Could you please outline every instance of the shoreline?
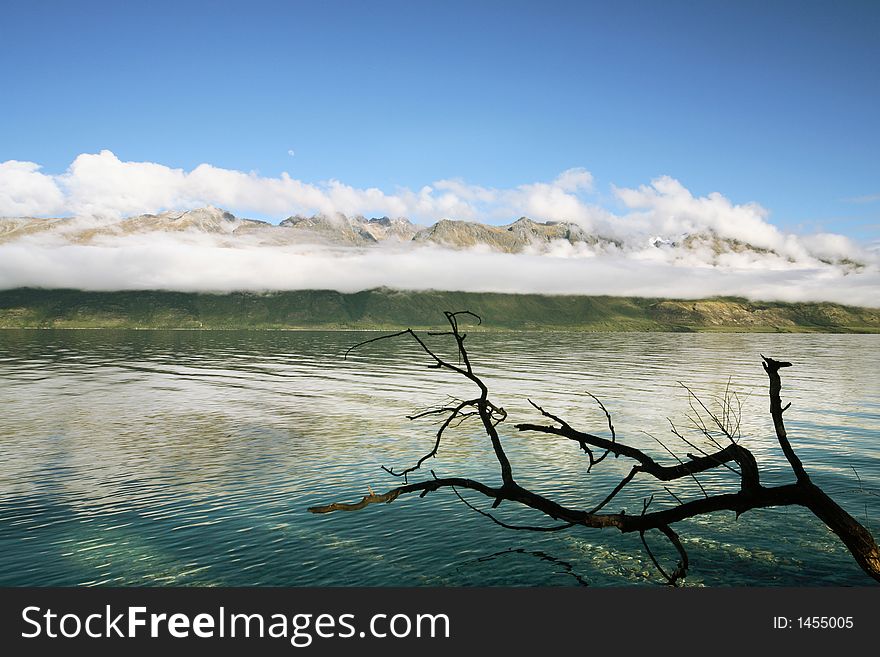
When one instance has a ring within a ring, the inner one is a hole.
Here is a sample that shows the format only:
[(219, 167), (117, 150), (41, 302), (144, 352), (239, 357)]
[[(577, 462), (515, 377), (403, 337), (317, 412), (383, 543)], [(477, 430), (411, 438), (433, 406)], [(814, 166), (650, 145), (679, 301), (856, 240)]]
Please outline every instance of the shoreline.
[(661, 298), (446, 292), (420, 292), (380, 289), (347, 294), (326, 290), (310, 290), (260, 294), (237, 292), (222, 295), (165, 291), (93, 292), (65, 289), (20, 288), (0, 291), (0, 330), (262, 331), (381, 332), (411, 328), (419, 330), (446, 330), (443, 310), (468, 310), (482, 316), (482, 324), (468, 322), (468, 332), (513, 332), (620, 333), (643, 332), (880, 334), (880, 309), (854, 307), (822, 302), (758, 302), (732, 296), (690, 300)]
[[(814, 329), (805, 327), (794, 327), (782, 330), (771, 327), (761, 327), (746, 329), (735, 327), (707, 328), (689, 328), (685, 330), (646, 329), (642, 330), (629, 329), (607, 330), (546, 327), (547, 328), (524, 329), (505, 328), (471, 329), (467, 333), (489, 334), (512, 333), (520, 334), (547, 333), (576, 334), (622, 334), (635, 333), (658, 334), (725, 334), (800, 335), (808, 334), (817, 335), (880, 335), (880, 329), (847, 327), (831, 330)], [(124, 327), (102, 326), (79, 327), (63, 326), (0, 326), (1, 332), (26, 331), (107, 331), (132, 332), (182, 332), (193, 333), (244, 332), (281, 333), (285, 332), (346, 333), (383, 333), (399, 331), (405, 328), (411, 328), (415, 331), (431, 331), (442, 329), (442, 326), (400, 326), (384, 328), (356, 328), (292, 327), (282, 328), (260, 327), (206, 327), (202, 328), (180, 327)]]

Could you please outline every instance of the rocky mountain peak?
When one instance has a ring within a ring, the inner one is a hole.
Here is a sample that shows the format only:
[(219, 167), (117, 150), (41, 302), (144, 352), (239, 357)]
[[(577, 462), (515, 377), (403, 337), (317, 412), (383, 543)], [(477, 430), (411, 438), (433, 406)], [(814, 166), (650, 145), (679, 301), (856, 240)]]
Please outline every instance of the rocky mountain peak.
[(223, 244), (232, 245), (246, 238), (250, 244), (284, 245), (297, 244), (319, 244), (346, 247), (369, 247), (381, 243), (398, 243), (431, 244), (452, 249), (486, 249), (506, 253), (543, 253), (568, 244), (576, 249), (593, 251), (658, 249), (667, 252), (664, 257), (727, 266), (731, 263), (752, 262), (760, 258), (770, 257), (782, 262), (804, 257), (856, 271), (865, 264), (853, 260), (830, 256), (821, 257), (806, 251), (801, 255), (775, 251), (715, 233), (710, 229), (690, 233), (670, 235), (633, 236), (626, 242), (601, 235), (578, 223), (567, 221), (538, 222), (524, 215), (504, 226), (444, 218), (427, 227), (415, 225), (405, 217), (350, 217), (340, 214), (293, 215), (274, 225), (267, 222), (242, 218), (220, 208), (208, 206), (189, 210), (146, 214), (116, 220), (23, 218), (19, 217), (0, 218), (0, 244), (43, 235), (64, 243), (87, 244), (99, 239), (149, 233), (203, 233), (219, 236)]

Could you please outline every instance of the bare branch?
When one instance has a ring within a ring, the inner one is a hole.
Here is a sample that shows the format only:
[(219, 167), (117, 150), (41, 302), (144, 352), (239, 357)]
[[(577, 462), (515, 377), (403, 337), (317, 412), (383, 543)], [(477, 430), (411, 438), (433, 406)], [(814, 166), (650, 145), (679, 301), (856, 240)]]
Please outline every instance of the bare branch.
[(491, 514), (476, 507), (466, 500), (453, 485), (451, 488), (460, 501), (468, 507), (479, 514), (490, 519), (494, 523), (507, 529), (528, 531), (541, 532), (550, 532), (564, 530), (572, 527), (575, 523), (567, 523), (560, 525), (548, 527), (540, 526), (532, 526), (512, 525), (501, 521)]
[[(717, 451), (707, 452), (688, 440), (670, 420), (671, 432), (696, 451), (683, 460), (657, 438), (653, 439), (678, 462), (674, 465), (663, 465), (640, 449), (619, 440), (609, 411), (597, 397), (589, 393), (605, 415), (611, 440), (573, 428), (568, 422), (529, 400), (530, 404), (553, 424), (547, 425), (524, 423), (514, 425), (517, 430), (556, 436), (575, 442), (589, 456), (590, 470), (610, 454), (635, 461), (627, 475), (591, 510), (568, 507), (517, 484), (496, 427), (508, 417), (505, 409), (489, 400), (487, 386), (474, 371), (459, 324), (459, 317), (479, 317), (468, 311), (444, 313), (451, 330), (436, 334), (454, 338), (460, 365), (452, 364), (437, 355), (412, 329), (370, 339), (355, 345), (353, 349), (384, 339), (410, 336), (431, 360), (430, 368), (450, 370), (477, 385), (479, 396), (466, 400), (456, 399), (411, 415), (411, 419), (429, 417), (443, 418), (431, 450), (412, 467), (392, 475), (405, 477), (437, 454), (445, 430), (471, 417), (479, 417), (501, 470), (501, 486), (491, 486), (476, 480), (457, 477), (435, 478), (399, 486), (379, 495), (373, 492), (354, 503), (337, 502), (311, 507), (309, 512), (356, 511), (373, 504), (390, 503), (402, 495), (418, 493), (420, 497), (447, 487), (468, 507), (502, 527), (514, 530), (547, 532), (576, 528), (615, 528), (624, 534), (638, 533), (648, 556), (668, 584), (675, 585), (687, 575), (689, 561), (684, 545), (671, 526), (686, 519), (721, 511), (732, 511), (738, 516), (753, 509), (797, 505), (807, 508), (841, 539), (865, 573), (880, 582), (880, 550), (869, 531), (811, 482), (788, 439), (782, 417), (790, 405), (781, 406), (779, 370), (792, 364), (761, 356), (770, 382), (770, 410), (778, 441), (795, 474), (796, 482), (767, 488), (760, 483), (758, 467), (754, 455), (739, 443), (742, 403), (728, 381), (722, 397), (714, 399), (721, 410), (713, 411), (686, 385), (693, 429), (714, 445)], [(644, 500), (641, 514), (602, 512), (640, 472), (662, 483), (693, 477), (705, 496), (685, 502), (665, 486), (661, 486), (678, 504), (651, 512), (652, 495)], [(495, 509), (504, 501), (522, 505), (561, 523), (551, 526), (510, 524), (477, 507), (462, 496), (459, 490), (468, 490), (484, 495)], [(739, 477), (740, 485), (738, 492), (710, 493), (700, 482), (696, 475), (720, 467), (726, 468)], [(654, 528), (665, 535), (679, 555), (678, 565), (670, 573), (660, 565), (644, 535)], [(715, 436), (724, 436), (728, 444), (722, 446)], [(603, 452), (597, 458), (594, 450)]]
[[(436, 438), (433, 448), (426, 454), (419, 459), (416, 464), (399, 472), (395, 472), (391, 469), (385, 467), (381, 468), (393, 476), (403, 476), (405, 479), (409, 473), (419, 469), (424, 462), (430, 458), (435, 457), (439, 449), (444, 432), (458, 416), (461, 410), (469, 406), (474, 406), (481, 400), (478, 399), (474, 400), (461, 401), (456, 407), (445, 407), (438, 412), (449, 412), (448, 417), (444, 420), (436, 434)], [(412, 417), (422, 417), (435, 411), (429, 411)]]
[[(681, 465), (684, 465), (684, 462), (661, 441), (657, 438), (646, 432), (642, 432), (645, 433), (652, 438)], [(700, 489), (704, 496), (708, 498), (708, 494), (703, 486), (697, 477), (695, 473), (690, 473), (690, 476)], [(677, 434), (677, 433), (673, 424), (673, 432)]]
[(780, 395), (781, 389), (781, 380), (779, 374), (779, 369), (793, 366), (790, 362), (777, 361), (762, 355), (763, 367), (770, 380), (770, 411), (773, 421), (778, 441), (798, 480), (803, 481), (809, 481), (809, 478), (799, 458), (795, 453), (788, 439), (782, 416), (784, 411), (791, 405), (782, 408)]
[(590, 513), (595, 514), (611, 502), (616, 495), (632, 480), (639, 471), (638, 466), (634, 466), (628, 475), (621, 480), (621, 481), (601, 503), (592, 509)]

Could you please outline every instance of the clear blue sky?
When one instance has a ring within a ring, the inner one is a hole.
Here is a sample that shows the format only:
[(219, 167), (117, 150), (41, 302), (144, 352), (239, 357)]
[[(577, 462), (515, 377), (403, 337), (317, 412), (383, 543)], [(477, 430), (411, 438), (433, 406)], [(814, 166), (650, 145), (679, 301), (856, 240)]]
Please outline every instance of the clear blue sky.
[(719, 190), (736, 202), (757, 201), (772, 211), (771, 220), (788, 229), (833, 229), (863, 239), (877, 239), (880, 219), (880, 2), (417, 2), (182, 2), (0, 1), (0, 159), (31, 160), (58, 174), (80, 153), (110, 149), (124, 160), (146, 160), (189, 169), (202, 162), (274, 176), (283, 171), (308, 182), (336, 178), (355, 186), (418, 187), (440, 178), (459, 177), (480, 185), (505, 186), (551, 179), (564, 169), (581, 165), (594, 173), (597, 189), (643, 184), (664, 173), (679, 179), (697, 195)]

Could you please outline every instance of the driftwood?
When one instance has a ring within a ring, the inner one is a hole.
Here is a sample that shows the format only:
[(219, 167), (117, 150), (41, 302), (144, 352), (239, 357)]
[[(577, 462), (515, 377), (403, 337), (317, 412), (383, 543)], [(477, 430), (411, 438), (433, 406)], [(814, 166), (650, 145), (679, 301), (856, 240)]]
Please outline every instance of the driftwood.
[[(797, 505), (807, 508), (840, 538), (866, 574), (880, 582), (880, 550), (870, 532), (813, 483), (787, 437), (783, 416), (790, 404), (782, 406), (780, 370), (792, 364), (762, 356), (763, 367), (769, 379), (770, 410), (777, 440), (796, 478), (793, 483), (770, 487), (762, 486), (755, 456), (738, 442), (739, 418), (735, 396), (725, 395), (720, 412), (711, 411), (689, 388), (693, 425), (716, 448), (712, 452), (703, 451), (672, 425), (673, 433), (697, 451), (680, 458), (660, 443), (678, 462), (674, 465), (663, 465), (643, 451), (619, 441), (610, 414), (601, 401), (594, 397), (607, 421), (610, 439), (581, 431), (529, 400), (548, 422), (544, 424), (516, 423), (516, 430), (548, 434), (575, 442), (588, 458), (588, 469), (598, 466), (609, 454), (634, 461), (632, 468), (598, 505), (588, 509), (570, 508), (518, 485), (496, 427), (507, 418), (506, 410), (490, 401), (488, 388), (473, 369), (458, 320), (462, 317), (481, 318), (469, 312), (445, 312), (451, 330), (428, 334), (451, 337), (456, 343), (458, 360), (457, 364), (439, 357), (412, 328), (362, 342), (347, 352), (375, 341), (399, 337), (412, 338), (429, 358), (429, 367), (454, 372), (475, 384), (479, 394), (468, 400), (457, 399), (409, 417), (413, 419), (430, 416), (442, 419), (432, 449), (413, 465), (400, 471), (384, 468), (391, 475), (404, 478), (404, 484), (379, 495), (371, 492), (356, 503), (339, 502), (308, 508), (313, 513), (360, 510), (372, 504), (392, 502), (400, 496), (417, 492), (420, 496), (449, 487), (465, 505), (509, 530), (558, 531), (574, 527), (615, 528), (622, 532), (638, 534), (651, 561), (667, 584), (675, 585), (688, 574), (689, 556), (672, 525), (686, 519), (718, 511), (733, 511), (738, 516), (753, 509)], [(491, 445), (500, 469), (501, 484), (494, 486), (470, 478), (444, 477), (410, 483), (407, 477), (438, 453), (445, 430), (471, 418), (479, 419)], [(604, 512), (607, 506), (637, 475), (647, 476), (664, 483), (690, 476), (699, 484), (696, 475), (722, 466), (738, 474), (741, 486), (736, 493), (708, 494), (700, 485), (703, 497), (684, 502), (666, 487), (678, 504), (658, 511), (649, 510), (654, 496), (644, 500), (639, 514)], [(511, 525), (469, 503), (458, 491), (464, 489), (480, 493), (491, 500), (493, 510), (505, 501), (524, 505), (553, 519), (555, 524), (548, 526)], [(672, 569), (662, 567), (644, 537), (652, 529), (663, 534), (679, 554), (678, 564)]]

